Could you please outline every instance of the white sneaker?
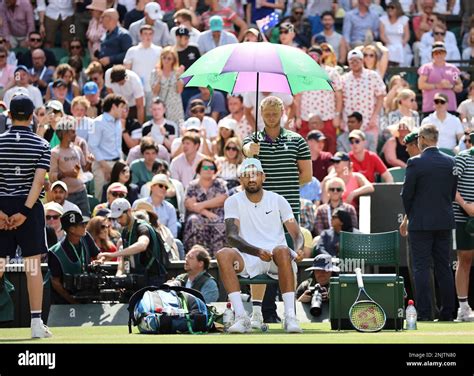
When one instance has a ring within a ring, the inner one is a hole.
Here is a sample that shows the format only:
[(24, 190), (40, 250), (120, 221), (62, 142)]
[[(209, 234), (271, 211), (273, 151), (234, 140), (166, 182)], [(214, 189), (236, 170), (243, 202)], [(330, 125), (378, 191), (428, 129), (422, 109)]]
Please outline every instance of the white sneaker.
[(458, 308), (457, 318), (453, 321), (458, 322), (467, 322), (474, 321), (474, 313), (470, 307), (468, 306), (465, 308)]
[(52, 337), (52, 333), (48, 327), (40, 320), (38, 321), (32, 322), (31, 327), (31, 337), (34, 338), (48, 338)]
[(252, 329), (250, 318), (246, 315), (242, 316), (236, 316), (235, 319), (235, 323), (231, 326), (229, 327), (228, 332), (229, 333), (249, 333), (253, 330)]
[(298, 320), (295, 316), (285, 316), (284, 320), (283, 321), (283, 329), (288, 333), (303, 333), (303, 330), (300, 328)]
[(263, 316), (261, 312), (253, 312), (250, 321), (251, 319), (251, 325), (252, 329), (261, 329), (261, 328), (263, 324)]

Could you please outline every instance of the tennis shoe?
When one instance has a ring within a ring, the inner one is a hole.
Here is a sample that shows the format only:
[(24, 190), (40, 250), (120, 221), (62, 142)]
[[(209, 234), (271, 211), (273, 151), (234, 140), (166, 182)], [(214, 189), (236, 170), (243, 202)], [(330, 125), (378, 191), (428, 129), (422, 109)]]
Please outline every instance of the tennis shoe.
[(235, 321), (233, 325), (229, 327), (228, 332), (229, 333), (248, 333), (252, 331), (252, 327), (250, 319), (247, 315), (242, 315), (244, 316), (236, 316)]
[(52, 333), (48, 327), (44, 324), (42, 320), (36, 320), (33, 322), (32, 320), (31, 329), (31, 337), (34, 338), (48, 338), (52, 337)]
[(474, 313), (470, 307), (468, 306), (464, 308), (459, 307), (461, 308), (458, 309), (457, 318), (453, 321), (458, 322), (467, 322), (474, 321)]
[(251, 319), (251, 325), (252, 329), (260, 329), (262, 326), (264, 322), (263, 320), (263, 316), (261, 312), (253, 312), (250, 321)]
[(283, 329), (288, 333), (303, 333), (303, 331), (300, 327), (299, 323), (296, 317), (294, 316), (290, 316), (286, 315), (283, 321)]

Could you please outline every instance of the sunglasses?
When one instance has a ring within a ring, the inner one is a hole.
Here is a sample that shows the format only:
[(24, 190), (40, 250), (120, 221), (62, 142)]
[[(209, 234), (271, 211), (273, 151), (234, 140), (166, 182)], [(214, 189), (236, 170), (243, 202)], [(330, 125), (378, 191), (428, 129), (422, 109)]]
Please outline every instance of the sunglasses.
[(296, 15), (302, 15), (305, 13), (303, 12), (297, 11), (299, 12), (293, 12), (295, 16)]
[(169, 188), (165, 185), (161, 184), (156, 184), (159, 188), (164, 189), (168, 190), (167, 189)]
[(464, 135), (467, 137), (469, 137), (471, 133), (469, 132), (464, 132)]
[(47, 215), (45, 216), (46, 220), (58, 220), (60, 217), (60, 215)]
[(337, 187), (331, 187), (327, 189), (331, 192), (342, 192), (343, 190), (343, 188)]
[(6, 55), (2, 55), (4, 54), (0, 55), (0, 58), (6, 58)]
[(80, 45), (70, 45), (70, 49), (81, 49), (82, 46)]
[(111, 192), (111, 195), (115, 198), (125, 198), (126, 196), (126, 194), (125, 193), (117, 192)]
[(467, 143), (465, 144), (469, 143), (470, 145), (471, 142), (469, 138), (466, 138), (464, 141), (464, 143)]
[(434, 32), (434, 35), (443, 36), (447, 34), (444, 32)]
[(32, 42), (40, 42), (43, 40), (40, 38), (30, 38), (29, 41)]
[(332, 51), (328, 48), (322, 48), (320, 49), (324, 52), (329, 52)]
[(388, 4), (387, 9), (395, 9), (395, 6), (393, 5), (389, 5)]
[(350, 139), (350, 143), (353, 144), (359, 144), (361, 141), (362, 140), (356, 139)]
[(439, 105), (440, 104), (446, 104), (446, 101), (438, 99), (436, 99), (435, 98), (434, 103)]
[(290, 32), (287, 30), (280, 30), (280, 34), (287, 34)]
[(197, 109), (192, 109), (190, 112), (194, 114), (199, 113), (204, 113), (205, 111), (205, 109), (201, 108)]
[(110, 227), (110, 225), (108, 225), (102, 224), (101, 227), (102, 230), (107, 229), (111, 228)]
[(363, 56), (366, 57), (375, 57), (375, 54), (364, 53)]
[(225, 148), (225, 150), (230, 151), (236, 151), (240, 150), (236, 147), (231, 147), (229, 146)]
[(204, 171), (215, 171), (216, 169), (216, 167), (212, 165), (212, 166), (205, 165), (200, 168)]

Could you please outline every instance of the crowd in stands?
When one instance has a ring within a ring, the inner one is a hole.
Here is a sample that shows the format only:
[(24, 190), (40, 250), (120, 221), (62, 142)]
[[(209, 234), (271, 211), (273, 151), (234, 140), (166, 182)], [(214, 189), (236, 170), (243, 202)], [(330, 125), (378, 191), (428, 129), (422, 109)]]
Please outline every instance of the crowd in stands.
[[(391, 168), (405, 168), (409, 155), (405, 149), (406, 136), (423, 124), (434, 124), (439, 130), (439, 147), (454, 155), (473, 146), (468, 136), (474, 129), (474, 89), (469, 70), (474, 64), (474, 2), (470, 0), (287, 0), (155, 0), (48, 0), (4, 0), (0, 1), (0, 134), (12, 125), (8, 115), (10, 99), (19, 92), (28, 95), (36, 106), (32, 130), (50, 143), (52, 156), (45, 210), (50, 246), (64, 237), (59, 215), (74, 209), (91, 218), (87, 229), (102, 253), (118, 251), (118, 224), (108, 219), (112, 202), (118, 198), (127, 198), (133, 210), (156, 214), (154, 225), (165, 242), (170, 259), (184, 259), (196, 245), (204, 247), (212, 258), (225, 244), (224, 201), (242, 190), (237, 173), (243, 158), (242, 141), (256, 129), (263, 130), (263, 118), (254, 118), (261, 101), (271, 95), (281, 98), (286, 111), (280, 126), (304, 136), (311, 154), (313, 180), (300, 189), (300, 224), (310, 241), (305, 242), (306, 256), (311, 257), (327, 242), (333, 210), (340, 207), (350, 215), (353, 228), (358, 228), (359, 197), (374, 191), (374, 182), (393, 183)], [(302, 49), (327, 72), (334, 90), (303, 92), (296, 95), (261, 92), (236, 94), (185, 86), (180, 76), (201, 56), (221, 45), (246, 42), (277, 43)], [(264, 33), (254, 24), (275, 12), (279, 14), (279, 23)]]

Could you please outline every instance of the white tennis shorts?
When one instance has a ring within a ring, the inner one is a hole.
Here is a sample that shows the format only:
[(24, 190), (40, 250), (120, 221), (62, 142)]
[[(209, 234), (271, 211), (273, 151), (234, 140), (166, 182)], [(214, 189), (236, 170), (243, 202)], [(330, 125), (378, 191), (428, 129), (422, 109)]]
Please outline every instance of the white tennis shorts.
[[(252, 278), (258, 275), (265, 274), (274, 279), (278, 279), (278, 267), (273, 260), (266, 262), (262, 260), (258, 257), (240, 251), (236, 248), (234, 248), (241, 256), (244, 260), (244, 264), (243, 269), (238, 275), (244, 278)], [(294, 274), (297, 272), (297, 266), (293, 259), (291, 263)]]

